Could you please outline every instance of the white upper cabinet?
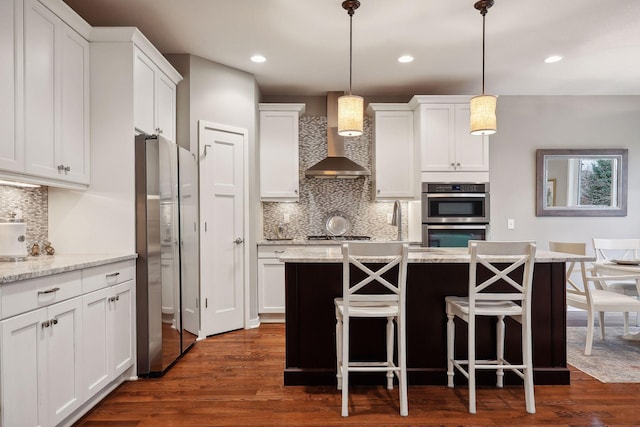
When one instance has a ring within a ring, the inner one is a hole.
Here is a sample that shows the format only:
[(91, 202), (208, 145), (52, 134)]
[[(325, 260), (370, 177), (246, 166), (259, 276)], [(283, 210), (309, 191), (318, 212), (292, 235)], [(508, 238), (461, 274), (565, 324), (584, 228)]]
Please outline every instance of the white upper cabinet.
[(299, 197), (299, 156), (298, 141), (299, 133), (298, 128), (299, 116), (304, 113), (305, 104), (268, 104), (260, 103), (259, 107), (260, 111), (259, 135), (260, 153), (260, 195), (262, 201), (297, 201)]
[(36, 0), (24, 0), (24, 99), (24, 123), (25, 173), (38, 177), (77, 184), (89, 184), (90, 177), (89, 105), (89, 43), (46, 7)]
[(373, 115), (374, 126), (373, 175), (373, 190), (375, 199), (413, 199), (419, 197), (416, 193), (418, 186), (419, 175), (417, 173), (415, 157), (414, 123), (413, 112), (407, 104), (380, 104), (369, 104), (368, 112)]
[(415, 96), (409, 103), (415, 111), (414, 117), (416, 121), (416, 138), (419, 143), (420, 153), (420, 169), (422, 173), (422, 181), (489, 181), (489, 151), (488, 136), (479, 136), (471, 135), (469, 128), (470, 124), (469, 96)]
[(18, 66), (20, 62), (17, 56), (19, 52), (16, 46), (14, 17), (16, 12), (14, 2), (3, 0), (0, 4), (0, 95), (0, 150), (0, 169), (15, 172), (22, 172), (24, 167), (22, 138), (18, 138), (16, 132), (16, 116), (15, 111), (17, 107), (15, 91), (19, 85), (18, 78)]
[(160, 134), (175, 142), (176, 104), (176, 84), (168, 77), (162, 71), (147, 55), (136, 47), (134, 59), (134, 123), (136, 131), (147, 134)]

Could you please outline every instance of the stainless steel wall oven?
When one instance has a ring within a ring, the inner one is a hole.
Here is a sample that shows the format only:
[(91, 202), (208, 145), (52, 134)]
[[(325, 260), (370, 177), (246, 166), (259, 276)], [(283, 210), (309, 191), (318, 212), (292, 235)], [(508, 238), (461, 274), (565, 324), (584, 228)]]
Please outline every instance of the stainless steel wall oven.
[(488, 239), (490, 197), (488, 183), (422, 183), (422, 245), (430, 247), (466, 247), (469, 240), (484, 240)]

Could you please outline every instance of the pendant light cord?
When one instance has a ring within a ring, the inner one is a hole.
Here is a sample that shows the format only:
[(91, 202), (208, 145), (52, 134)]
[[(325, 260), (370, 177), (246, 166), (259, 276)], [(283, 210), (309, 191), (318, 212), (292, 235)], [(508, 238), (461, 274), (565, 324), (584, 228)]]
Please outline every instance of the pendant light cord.
[(482, 13), (483, 25), (482, 46), (482, 95), (486, 94), (485, 93), (485, 18), (487, 10), (486, 11), (486, 7), (481, 13)]
[(349, 60), (349, 95), (353, 94), (352, 93), (352, 21), (354, 12), (352, 8), (348, 10), (348, 12), (350, 19), (350, 39)]

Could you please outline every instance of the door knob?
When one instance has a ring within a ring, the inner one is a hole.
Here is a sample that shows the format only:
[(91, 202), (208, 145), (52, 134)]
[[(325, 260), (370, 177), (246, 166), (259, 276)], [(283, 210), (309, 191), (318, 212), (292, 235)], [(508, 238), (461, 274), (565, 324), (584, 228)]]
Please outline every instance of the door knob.
[(233, 241), (233, 243), (238, 244), (239, 244), (243, 243), (243, 239), (239, 237), (237, 238)]

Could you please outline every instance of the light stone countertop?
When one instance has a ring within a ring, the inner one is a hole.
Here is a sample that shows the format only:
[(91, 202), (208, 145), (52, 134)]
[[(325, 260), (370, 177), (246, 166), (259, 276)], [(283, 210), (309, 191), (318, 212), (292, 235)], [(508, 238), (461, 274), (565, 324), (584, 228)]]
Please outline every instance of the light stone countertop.
[[(409, 255), (408, 263), (469, 263), (470, 258), (467, 248), (433, 248), (411, 247)], [(337, 263), (342, 262), (341, 249), (338, 245), (325, 248), (318, 248), (308, 247), (287, 249), (279, 258), (281, 262), (300, 263)], [(561, 253), (544, 250), (536, 250), (535, 263), (567, 262), (576, 261), (594, 261), (595, 257)], [(367, 262), (387, 262), (388, 259), (372, 257), (360, 259)], [(493, 262), (512, 262), (514, 258), (494, 257)]]
[(137, 254), (68, 254), (42, 255), (35, 257), (30, 256), (24, 261), (14, 261), (0, 262), (0, 284), (8, 283), (22, 280), (40, 277), (87, 268), (137, 258)]

